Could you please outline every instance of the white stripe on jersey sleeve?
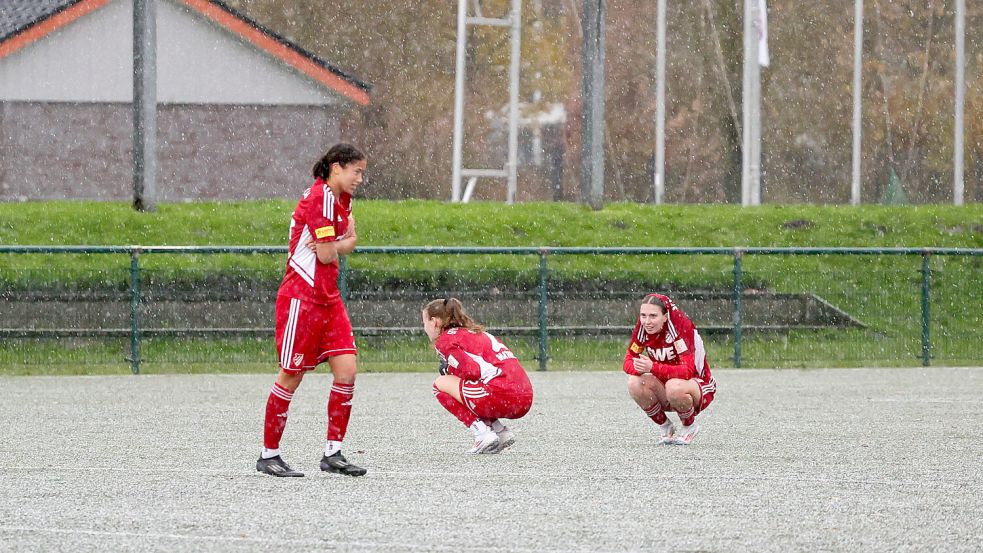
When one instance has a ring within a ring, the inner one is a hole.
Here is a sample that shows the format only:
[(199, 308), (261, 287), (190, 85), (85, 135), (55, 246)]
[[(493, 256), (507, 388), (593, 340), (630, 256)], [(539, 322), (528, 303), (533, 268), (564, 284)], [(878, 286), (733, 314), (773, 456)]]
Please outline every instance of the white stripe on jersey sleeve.
[(323, 194), (323, 208), (322, 213), (325, 218), (334, 223), (334, 211), (335, 197), (329, 187), (325, 183)]

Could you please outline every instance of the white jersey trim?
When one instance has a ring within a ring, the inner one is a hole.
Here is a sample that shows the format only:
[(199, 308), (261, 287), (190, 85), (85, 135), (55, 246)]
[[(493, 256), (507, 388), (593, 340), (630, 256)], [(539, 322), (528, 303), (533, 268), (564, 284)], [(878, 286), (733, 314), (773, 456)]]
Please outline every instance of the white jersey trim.
[(695, 363), (696, 369), (702, 380), (702, 378), (705, 372), (706, 356), (706, 351), (701, 337), (698, 331), (699, 330), (693, 329), (694, 335), (694, 345)]
[(490, 363), (480, 356), (468, 352), (464, 352), (470, 357), (479, 365), (481, 373), (480, 380), (486, 384), (501, 374), (501, 369)]

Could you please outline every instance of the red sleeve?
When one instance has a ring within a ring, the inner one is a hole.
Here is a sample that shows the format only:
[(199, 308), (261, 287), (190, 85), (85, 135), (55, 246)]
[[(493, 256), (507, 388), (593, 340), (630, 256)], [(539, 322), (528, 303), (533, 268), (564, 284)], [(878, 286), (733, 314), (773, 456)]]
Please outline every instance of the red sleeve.
[(447, 373), (466, 380), (479, 380), (481, 376), (481, 371), (480, 367), (467, 353), (458, 341), (451, 335), (445, 334), (439, 337), (435, 344), (438, 351), (447, 361)]
[(302, 222), (307, 226), (316, 242), (334, 242), (344, 233), (347, 221), (336, 221), (333, 215), (337, 207), (333, 196), (322, 183), (318, 182), (312, 188), (311, 194), (306, 198), (302, 216), (304, 220)]
[(653, 362), (652, 374), (656, 376), (660, 381), (665, 382), (671, 379), (689, 379), (696, 376), (695, 361), (695, 355), (691, 352), (687, 352), (679, 357), (679, 364), (669, 364), (657, 362)]
[(623, 371), (627, 374), (635, 376), (641, 376), (641, 373), (635, 370), (634, 366), (633, 359), (638, 357), (641, 352), (644, 351), (644, 347), (637, 339), (640, 327), (640, 322), (636, 322), (636, 324), (632, 334), (632, 339), (626, 352), (623, 364)]

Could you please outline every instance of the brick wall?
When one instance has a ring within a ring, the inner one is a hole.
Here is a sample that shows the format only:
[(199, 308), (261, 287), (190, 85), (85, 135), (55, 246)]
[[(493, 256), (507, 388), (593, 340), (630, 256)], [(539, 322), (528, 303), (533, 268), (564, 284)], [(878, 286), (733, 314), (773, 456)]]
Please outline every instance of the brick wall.
[[(295, 197), (308, 184), (310, 167), (339, 136), (339, 112), (331, 108), (306, 106), (163, 105), (158, 109), (158, 202), (198, 199), (243, 199)], [(132, 121), (130, 104), (92, 104), (0, 102), (0, 201), (54, 199), (132, 200)]]

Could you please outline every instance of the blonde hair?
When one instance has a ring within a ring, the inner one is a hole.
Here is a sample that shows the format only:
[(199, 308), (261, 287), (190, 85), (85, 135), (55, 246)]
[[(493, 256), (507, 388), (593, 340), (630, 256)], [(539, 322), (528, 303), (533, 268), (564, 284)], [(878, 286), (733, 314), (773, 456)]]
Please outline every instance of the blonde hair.
[(424, 306), (423, 311), (429, 317), (435, 317), (441, 321), (440, 329), (442, 333), (448, 329), (460, 327), (474, 333), (479, 333), (484, 331), (484, 327), (476, 323), (465, 311), (462, 302), (456, 298), (446, 298), (442, 299), (434, 300)]

